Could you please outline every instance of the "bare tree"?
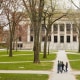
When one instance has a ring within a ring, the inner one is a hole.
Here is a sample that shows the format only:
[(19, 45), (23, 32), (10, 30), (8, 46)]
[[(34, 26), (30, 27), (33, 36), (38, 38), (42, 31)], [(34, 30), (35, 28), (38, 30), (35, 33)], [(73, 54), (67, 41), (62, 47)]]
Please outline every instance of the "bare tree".
[[(51, 1), (51, 5), (47, 7), (46, 11), (44, 13), (44, 25), (46, 26), (44, 26), (46, 30), (45, 38), (44, 45), (44, 51), (43, 58), (46, 58), (47, 57), (46, 52), (47, 54), (47, 43), (49, 34), (51, 34), (50, 31), (52, 30), (50, 30), (53, 23), (65, 16), (68, 14), (66, 13), (65, 13), (57, 11), (57, 12), (56, 12), (55, 6), (57, 5), (53, 4), (56, 5), (54, 6), (53, 7), (52, 0), (49, 1)], [(59, 15), (58, 17), (54, 17), (58, 15)], [(59, 13), (61, 14), (57, 14), (57, 13), (58, 12), (58, 13)], [(49, 45), (48, 48), (49, 50)], [(47, 24), (46, 22), (47, 20)]]
[(18, 11), (19, 8), (17, 8), (21, 6), (17, 3), (19, 3), (19, 0), (4, 0), (3, 3), (3, 7), (2, 5), (4, 14), (6, 17), (7, 24), (5, 24), (9, 26), (9, 56), (12, 57), (12, 43), (14, 39), (14, 36), (16, 27), (21, 19), (22, 19), (21, 15), (23, 14), (19, 12)]
[(0, 0), (0, 9), (1, 7), (1, 6), (3, 2), (3, 0)]
[(32, 26), (34, 30), (34, 48), (33, 46), (34, 52), (34, 61), (32, 62), (36, 63), (40, 63), (39, 56), (39, 48), (40, 50), (39, 44), (40, 46), (39, 41), (40, 40), (39, 37), (41, 36), (39, 36), (41, 24), (42, 14), (44, 6), (44, 0), (22, 0), (26, 9), (28, 14), (31, 21)]

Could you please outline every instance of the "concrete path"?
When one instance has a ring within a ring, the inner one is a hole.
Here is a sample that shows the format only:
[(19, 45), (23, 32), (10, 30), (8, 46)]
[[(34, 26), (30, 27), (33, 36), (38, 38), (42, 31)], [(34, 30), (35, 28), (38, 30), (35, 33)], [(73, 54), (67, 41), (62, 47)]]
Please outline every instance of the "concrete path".
[[(53, 69), (50, 75), (49, 80), (76, 80), (74, 74), (72, 72), (68, 59), (66, 55), (66, 52), (61, 50), (59, 50), (58, 54), (57, 52), (57, 57), (55, 61)], [(58, 60), (65, 62), (63, 63), (68, 62), (68, 72), (58, 73), (57, 72), (57, 64)]]
[(40, 70), (0, 70), (0, 73), (11, 73), (24, 74), (48, 74), (48, 76), (51, 72), (46, 70), (44, 71), (45, 70), (41, 71), (43, 70), (38, 71)]
[[(34, 62), (32, 61), (13, 61), (11, 62), (0, 62), (0, 64), (8, 64), (19, 63), (23, 63), (30, 62)], [(50, 61), (39, 61), (42, 62), (54, 62), (54, 60)]]

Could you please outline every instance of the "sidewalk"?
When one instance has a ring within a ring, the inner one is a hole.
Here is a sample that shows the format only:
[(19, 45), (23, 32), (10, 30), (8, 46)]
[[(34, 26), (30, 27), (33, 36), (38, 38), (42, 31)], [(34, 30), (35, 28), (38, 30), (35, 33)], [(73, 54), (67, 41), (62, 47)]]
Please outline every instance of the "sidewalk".
[(16, 74), (14, 73), (21, 74), (48, 74), (49, 76), (50, 72), (51, 71), (44, 70), (46, 71), (42, 70), (44, 71), (40, 70), (41, 71), (37, 70), (0, 70), (0, 73), (12, 73)]
[[(72, 72), (68, 59), (66, 55), (66, 52), (61, 50), (59, 50), (57, 54), (57, 57), (54, 63), (54, 66), (49, 78), (49, 80), (76, 80), (74, 74), (73, 76)], [(59, 60), (65, 62), (63, 63), (68, 62), (68, 72), (58, 73), (57, 72), (57, 61)]]

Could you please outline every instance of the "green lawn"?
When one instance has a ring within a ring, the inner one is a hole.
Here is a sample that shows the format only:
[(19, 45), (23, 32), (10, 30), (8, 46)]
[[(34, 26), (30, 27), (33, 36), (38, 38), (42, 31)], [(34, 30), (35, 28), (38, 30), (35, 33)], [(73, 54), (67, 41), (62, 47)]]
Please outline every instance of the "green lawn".
[(48, 75), (35, 74), (0, 74), (0, 80), (48, 80)]
[[(5, 62), (18, 61), (33, 61), (33, 57), (34, 59), (33, 55), (34, 56), (32, 51), (28, 52), (30, 51), (23, 51), (19, 52), (21, 51), (15, 52), (14, 50), (13, 55), (13, 57), (9, 57), (8, 54), (5, 53), (5, 51), (1, 52), (0, 53), (0, 62)], [(43, 61), (47, 61), (50, 60), (48, 61), (53, 60), (56, 58), (56, 54), (52, 54), (48, 55), (46, 59), (43, 59), (43, 54), (40, 54), (40, 60)], [(4, 55), (6, 56), (2, 56), (2, 54)], [(24, 54), (25, 54), (25, 55), (24, 56)]]
[[(55, 59), (56, 58), (56, 54), (52, 54), (48, 55), (46, 59), (43, 59), (43, 54), (40, 54), (40, 61), (45, 61), (47, 62), (42, 62), (39, 64), (34, 64), (33, 61), (34, 56), (32, 51), (28, 52), (30, 51), (16, 51), (18, 52), (13, 51), (13, 57), (9, 57), (6, 53), (5, 51), (1, 51), (0, 53), (0, 70), (51, 70), (53, 65), (53, 62), (49, 62), (47, 61), (51, 61)], [(1, 63), (2, 62), (16, 62), (14, 63)], [(32, 62), (27, 62), (27, 61), (31, 61)], [(19, 62), (22, 61), (24, 62)], [(3, 55), (5, 56), (2, 56)]]
[[(40, 61), (42, 61), (38, 64), (34, 64), (33, 61), (34, 55), (32, 51), (16, 51), (18, 52), (13, 51), (13, 57), (9, 57), (7, 53), (5, 52), (7, 51), (0, 51), (0, 63), (0, 70), (51, 70), (53, 66), (53, 62), (47, 62), (50, 61), (55, 60), (56, 56), (55, 52), (54, 54), (47, 55), (47, 58), (45, 59), (43, 59), (43, 53), (40, 54)], [(40, 74), (4, 74), (0, 73), (0, 80), (48, 80), (49, 75), (48, 77), (48, 75)], [(16, 63), (8, 63), (8, 62), (18, 62)], [(25, 62), (20, 62), (20, 61), (24, 61)], [(27, 62), (27, 61), (31, 61), (32, 62)], [(46, 62), (41, 62), (44, 61)], [(1, 63), (2, 62), (4, 62), (4, 63)], [(5, 62), (7, 62), (7, 63), (5, 63)]]
[(80, 61), (70, 61), (70, 66), (71, 64), (72, 69), (76, 70), (80, 70)]
[[(68, 54), (68, 56), (69, 60), (73, 60), (80, 59), (80, 55), (74, 54)], [(78, 54), (80, 54), (79, 52)]]
[(51, 70), (53, 65), (53, 63), (51, 62), (42, 62), (39, 64), (35, 64), (31, 62), (27, 62), (25, 63), (14, 63), (4, 64), (0, 64), (0, 70)]
[[(33, 54), (33, 52), (31, 51), (13, 51), (13, 54)], [(8, 55), (7, 51), (6, 50), (4, 51), (0, 51), (0, 55)]]
[(80, 80), (80, 75), (77, 75), (76, 78), (78, 80)]
[(80, 70), (80, 55), (72, 54), (68, 54), (68, 56), (69, 60), (73, 60), (75, 61), (70, 61), (70, 66), (71, 64), (72, 69), (76, 70)]

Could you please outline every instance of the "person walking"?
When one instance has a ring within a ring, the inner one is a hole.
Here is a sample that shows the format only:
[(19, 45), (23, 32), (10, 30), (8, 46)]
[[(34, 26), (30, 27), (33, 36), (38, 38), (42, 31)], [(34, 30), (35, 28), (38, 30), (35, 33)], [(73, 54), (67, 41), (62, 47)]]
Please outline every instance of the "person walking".
[(57, 73), (61, 72), (60, 71), (60, 61), (58, 59), (57, 69)]
[(65, 66), (65, 70), (67, 73), (68, 69), (68, 62), (66, 62)]
[(64, 61), (61, 62), (62, 68), (62, 73), (64, 71), (65, 72), (64, 66), (65, 66), (63, 62)]
[(62, 74), (62, 61), (60, 61), (60, 71)]

